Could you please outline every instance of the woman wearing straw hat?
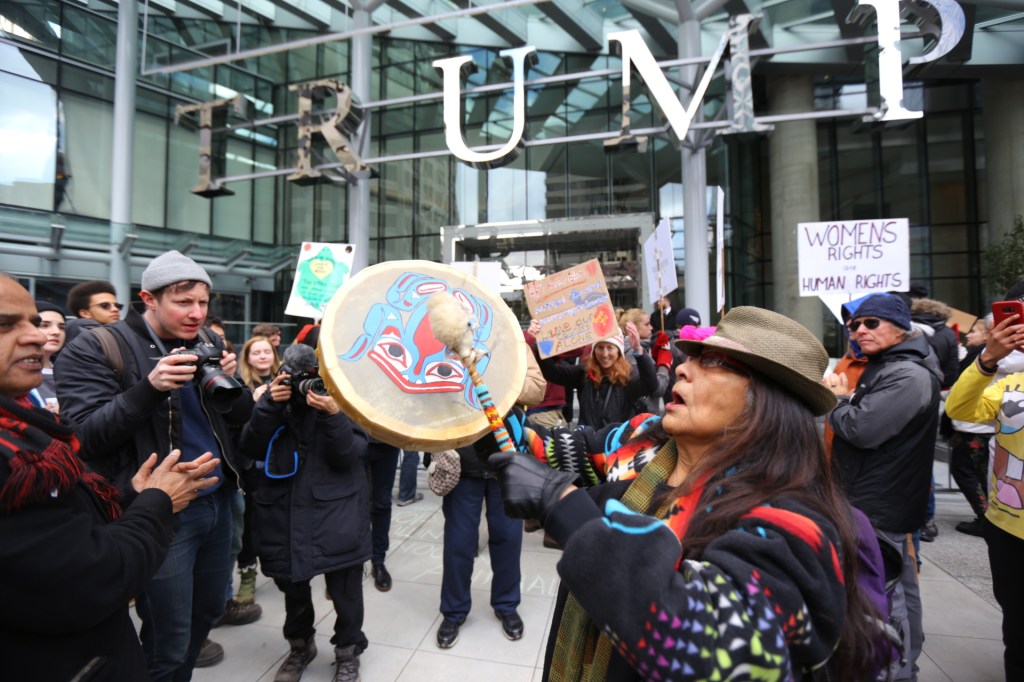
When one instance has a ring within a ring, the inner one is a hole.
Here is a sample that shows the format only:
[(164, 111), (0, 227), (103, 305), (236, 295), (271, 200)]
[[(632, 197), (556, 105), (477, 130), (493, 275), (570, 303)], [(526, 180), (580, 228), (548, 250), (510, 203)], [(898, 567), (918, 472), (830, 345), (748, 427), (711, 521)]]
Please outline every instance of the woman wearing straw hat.
[(737, 307), (723, 317), (715, 334), (702, 341), (677, 341), (689, 358), (677, 368), (673, 395), (659, 426), (640, 435), (657, 454), (644, 466), (617, 481), (577, 490), (574, 475), (552, 469), (530, 456), (498, 454), (489, 459), (500, 478), (507, 514), (537, 519), (565, 551), (557, 567), (562, 580), (547, 650), (545, 680), (587, 680), (775, 678), (794, 679), (827, 663), (837, 679), (867, 679), (872, 669), (870, 608), (855, 579), (857, 538), (848, 504), (834, 482), (814, 417), (829, 412), (837, 399), (819, 383), (828, 363), (826, 351), (808, 330), (784, 316), (757, 308)]

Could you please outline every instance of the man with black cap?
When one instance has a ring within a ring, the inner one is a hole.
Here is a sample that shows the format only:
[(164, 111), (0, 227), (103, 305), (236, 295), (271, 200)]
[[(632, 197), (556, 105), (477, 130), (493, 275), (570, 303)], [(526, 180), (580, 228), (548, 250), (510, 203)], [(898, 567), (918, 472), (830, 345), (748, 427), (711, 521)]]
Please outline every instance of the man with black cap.
[[(172, 354), (176, 349), (193, 349), (219, 359), (219, 366), (230, 378), (236, 373), (236, 355), (227, 353), (219, 336), (204, 329), (212, 284), (208, 273), (192, 259), (174, 250), (154, 258), (141, 276), (141, 300), (132, 304), (124, 320), (80, 334), (60, 355), (55, 368), (62, 417), (74, 425), (82, 446), (82, 458), (131, 498), (130, 477), (152, 452), (163, 454), (179, 447), (182, 461), (190, 461), (210, 451), (223, 462), (214, 472), (220, 482), (228, 472), (233, 441), (228, 428), (246, 424), (254, 402), (246, 389), (229, 390), (226, 398), (214, 400), (194, 382), (200, 357), (195, 353)], [(189, 680), (210, 629), (225, 607), (225, 586), (230, 578), (229, 548), (232, 534), (230, 499), (232, 483), (208, 487), (178, 518), (179, 526), (165, 561), (136, 602), (142, 623), (140, 635), (152, 680)], [(219, 646), (206, 653), (208, 665), (224, 655)]]
[(881, 541), (898, 549), (903, 557), (903, 571), (893, 597), (892, 613), (903, 624), (905, 664), (895, 672), (894, 680), (916, 680), (917, 662), (923, 642), (922, 613), (911, 535), (924, 523), (938, 421), (939, 394), (942, 372), (926, 338), (912, 328), (909, 309), (901, 298), (887, 294), (877, 294), (864, 300), (847, 323), (851, 338), (868, 358), (868, 366), (852, 390), (845, 374), (832, 374), (823, 381), (838, 397), (838, 403), (827, 419), (835, 434), (832, 453), (838, 464), (843, 487), (852, 503), (866, 514)]

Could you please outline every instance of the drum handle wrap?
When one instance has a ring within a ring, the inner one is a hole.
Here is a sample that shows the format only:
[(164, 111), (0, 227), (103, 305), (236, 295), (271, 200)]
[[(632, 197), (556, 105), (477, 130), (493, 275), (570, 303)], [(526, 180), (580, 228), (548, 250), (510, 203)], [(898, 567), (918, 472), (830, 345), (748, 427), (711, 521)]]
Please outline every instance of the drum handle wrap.
[(499, 413), (492, 399), (488, 388), (477, 371), (474, 362), (466, 363), (477, 397), (488, 420), (490, 429), (493, 433), (502, 452), (516, 452)]

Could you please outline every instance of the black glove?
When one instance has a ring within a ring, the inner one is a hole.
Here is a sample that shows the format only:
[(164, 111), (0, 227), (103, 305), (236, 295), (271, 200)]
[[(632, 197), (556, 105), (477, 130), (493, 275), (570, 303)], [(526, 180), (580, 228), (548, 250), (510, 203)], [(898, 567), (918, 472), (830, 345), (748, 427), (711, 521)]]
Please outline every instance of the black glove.
[(489, 456), (488, 466), (496, 475), (500, 483), (504, 504), (505, 514), (512, 518), (544, 520), (548, 511), (560, 498), (565, 489), (576, 481), (578, 475), (556, 470), (525, 453), (514, 453), (500, 452)]

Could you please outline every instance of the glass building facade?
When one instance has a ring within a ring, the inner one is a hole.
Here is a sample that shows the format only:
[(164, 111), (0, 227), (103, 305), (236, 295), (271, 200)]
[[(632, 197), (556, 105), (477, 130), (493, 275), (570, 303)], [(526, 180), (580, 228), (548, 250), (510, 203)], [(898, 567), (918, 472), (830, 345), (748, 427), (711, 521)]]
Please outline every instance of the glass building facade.
[[(527, 40), (539, 48), (527, 71), (525, 148), (512, 164), (488, 170), (474, 168), (453, 157), (446, 147), (440, 73), (433, 60), (469, 54), (478, 69), (463, 82), (466, 88), (511, 81), (511, 67), (498, 53), (510, 43), (474, 17), (460, 17), (447, 41), (421, 27), (373, 34), (366, 121), (371, 135), (362, 155), (370, 167), (367, 263), (404, 259), (448, 260), (443, 235), (467, 226), (509, 226), (511, 238), (466, 246), (462, 257), (502, 260), (507, 270), (531, 266), (544, 273), (590, 257), (601, 258), (610, 280), (619, 278), (618, 303), (649, 307), (635, 283), (636, 235), (598, 229), (601, 217), (637, 215), (672, 219), (680, 284), (686, 268), (680, 150), (666, 135), (652, 137), (645, 150), (607, 153), (602, 135), (620, 129), (623, 112), (620, 56), (566, 39), (567, 26), (535, 5), (524, 5)], [(257, 20), (264, 5), (242, 2), (232, 17), (225, 2), (220, 17), (166, 9), (175, 3), (141, 4), (136, 39), (141, 67), (135, 86), (131, 207), (133, 268), (165, 248), (186, 248), (201, 262), (224, 265), (213, 274), (224, 299), (221, 315), (240, 322), (282, 318), (297, 246), (304, 241), (346, 242), (352, 238), (349, 188), (344, 174), (325, 170), (323, 182), (303, 186), (286, 179), (298, 160), (297, 95), (289, 86), (321, 78), (351, 83), (353, 63), (351, 40), (298, 44), (352, 24), (346, 12), (324, 5), (343, 25), (307, 16), (308, 28), (285, 10), (291, 3), (277, 2), (280, 21)], [(0, 9), (0, 222), (4, 268), (61, 301), (54, 283), (104, 277), (102, 258), (73, 260), (92, 247), (110, 250), (118, 5), (55, 0), (11, 1)], [(912, 74), (904, 82), (905, 103), (925, 116), (885, 127), (860, 122), (857, 116), (824, 116), (813, 123), (817, 175), (806, 180), (819, 199), (817, 220), (906, 217), (911, 227), (911, 275), (959, 310), (981, 311), (986, 303), (981, 256), (989, 231), (984, 67), (959, 76)], [(705, 148), (706, 185), (726, 190), (725, 243), (728, 305), (773, 305), (778, 268), (772, 265), (773, 203), (786, 200), (773, 181), (769, 160), (772, 134), (728, 143), (706, 129), (691, 131), (690, 142)], [(176, 107), (241, 94), (249, 101), (245, 117), (231, 116), (221, 146), (230, 195), (209, 199), (191, 193), (199, 174), (198, 136), (193, 121), (176, 121)], [(858, 51), (844, 67), (802, 68), (814, 89), (807, 113), (857, 110), (874, 105), (870, 71)], [(464, 130), (468, 145), (502, 144), (512, 128), (512, 92), (504, 89), (464, 98)], [(604, 1), (574, 4), (603, 18), (603, 30), (639, 27), (659, 59), (672, 58), (673, 25), (662, 16), (642, 14), (632, 3)], [(815, 3), (790, 0), (751, 7), (794, 32), (837, 22), (814, 11)], [(634, 130), (662, 126), (665, 121), (641, 79), (632, 79), (630, 123)], [(167, 73), (159, 68), (289, 41), (295, 48)], [(772, 62), (754, 67), (754, 108), (760, 115), (771, 109), (775, 71)], [(524, 233), (527, 225), (584, 220), (594, 231), (570, 239)], [(702, 104), (703, 119), (714, 120), (729, 111), (728, 86), (716, 78)], [(968, 37), (984, 22), (1016, 21), (1009, 12), (972, 4)], [(724, 7), (705, 21), (704, 54), (722, 33)], [(377, 25), (402, 19), (386, 4), (371, 15)], [(328, 149), (316, 148), (315, 164), (336, 161)], [(460, 4), (437, 0), (432, 13), (456, 10)], [(673, 77), (685, 105), (690, 97)], [(672, 295), (680, 308), (687, 293)]]

